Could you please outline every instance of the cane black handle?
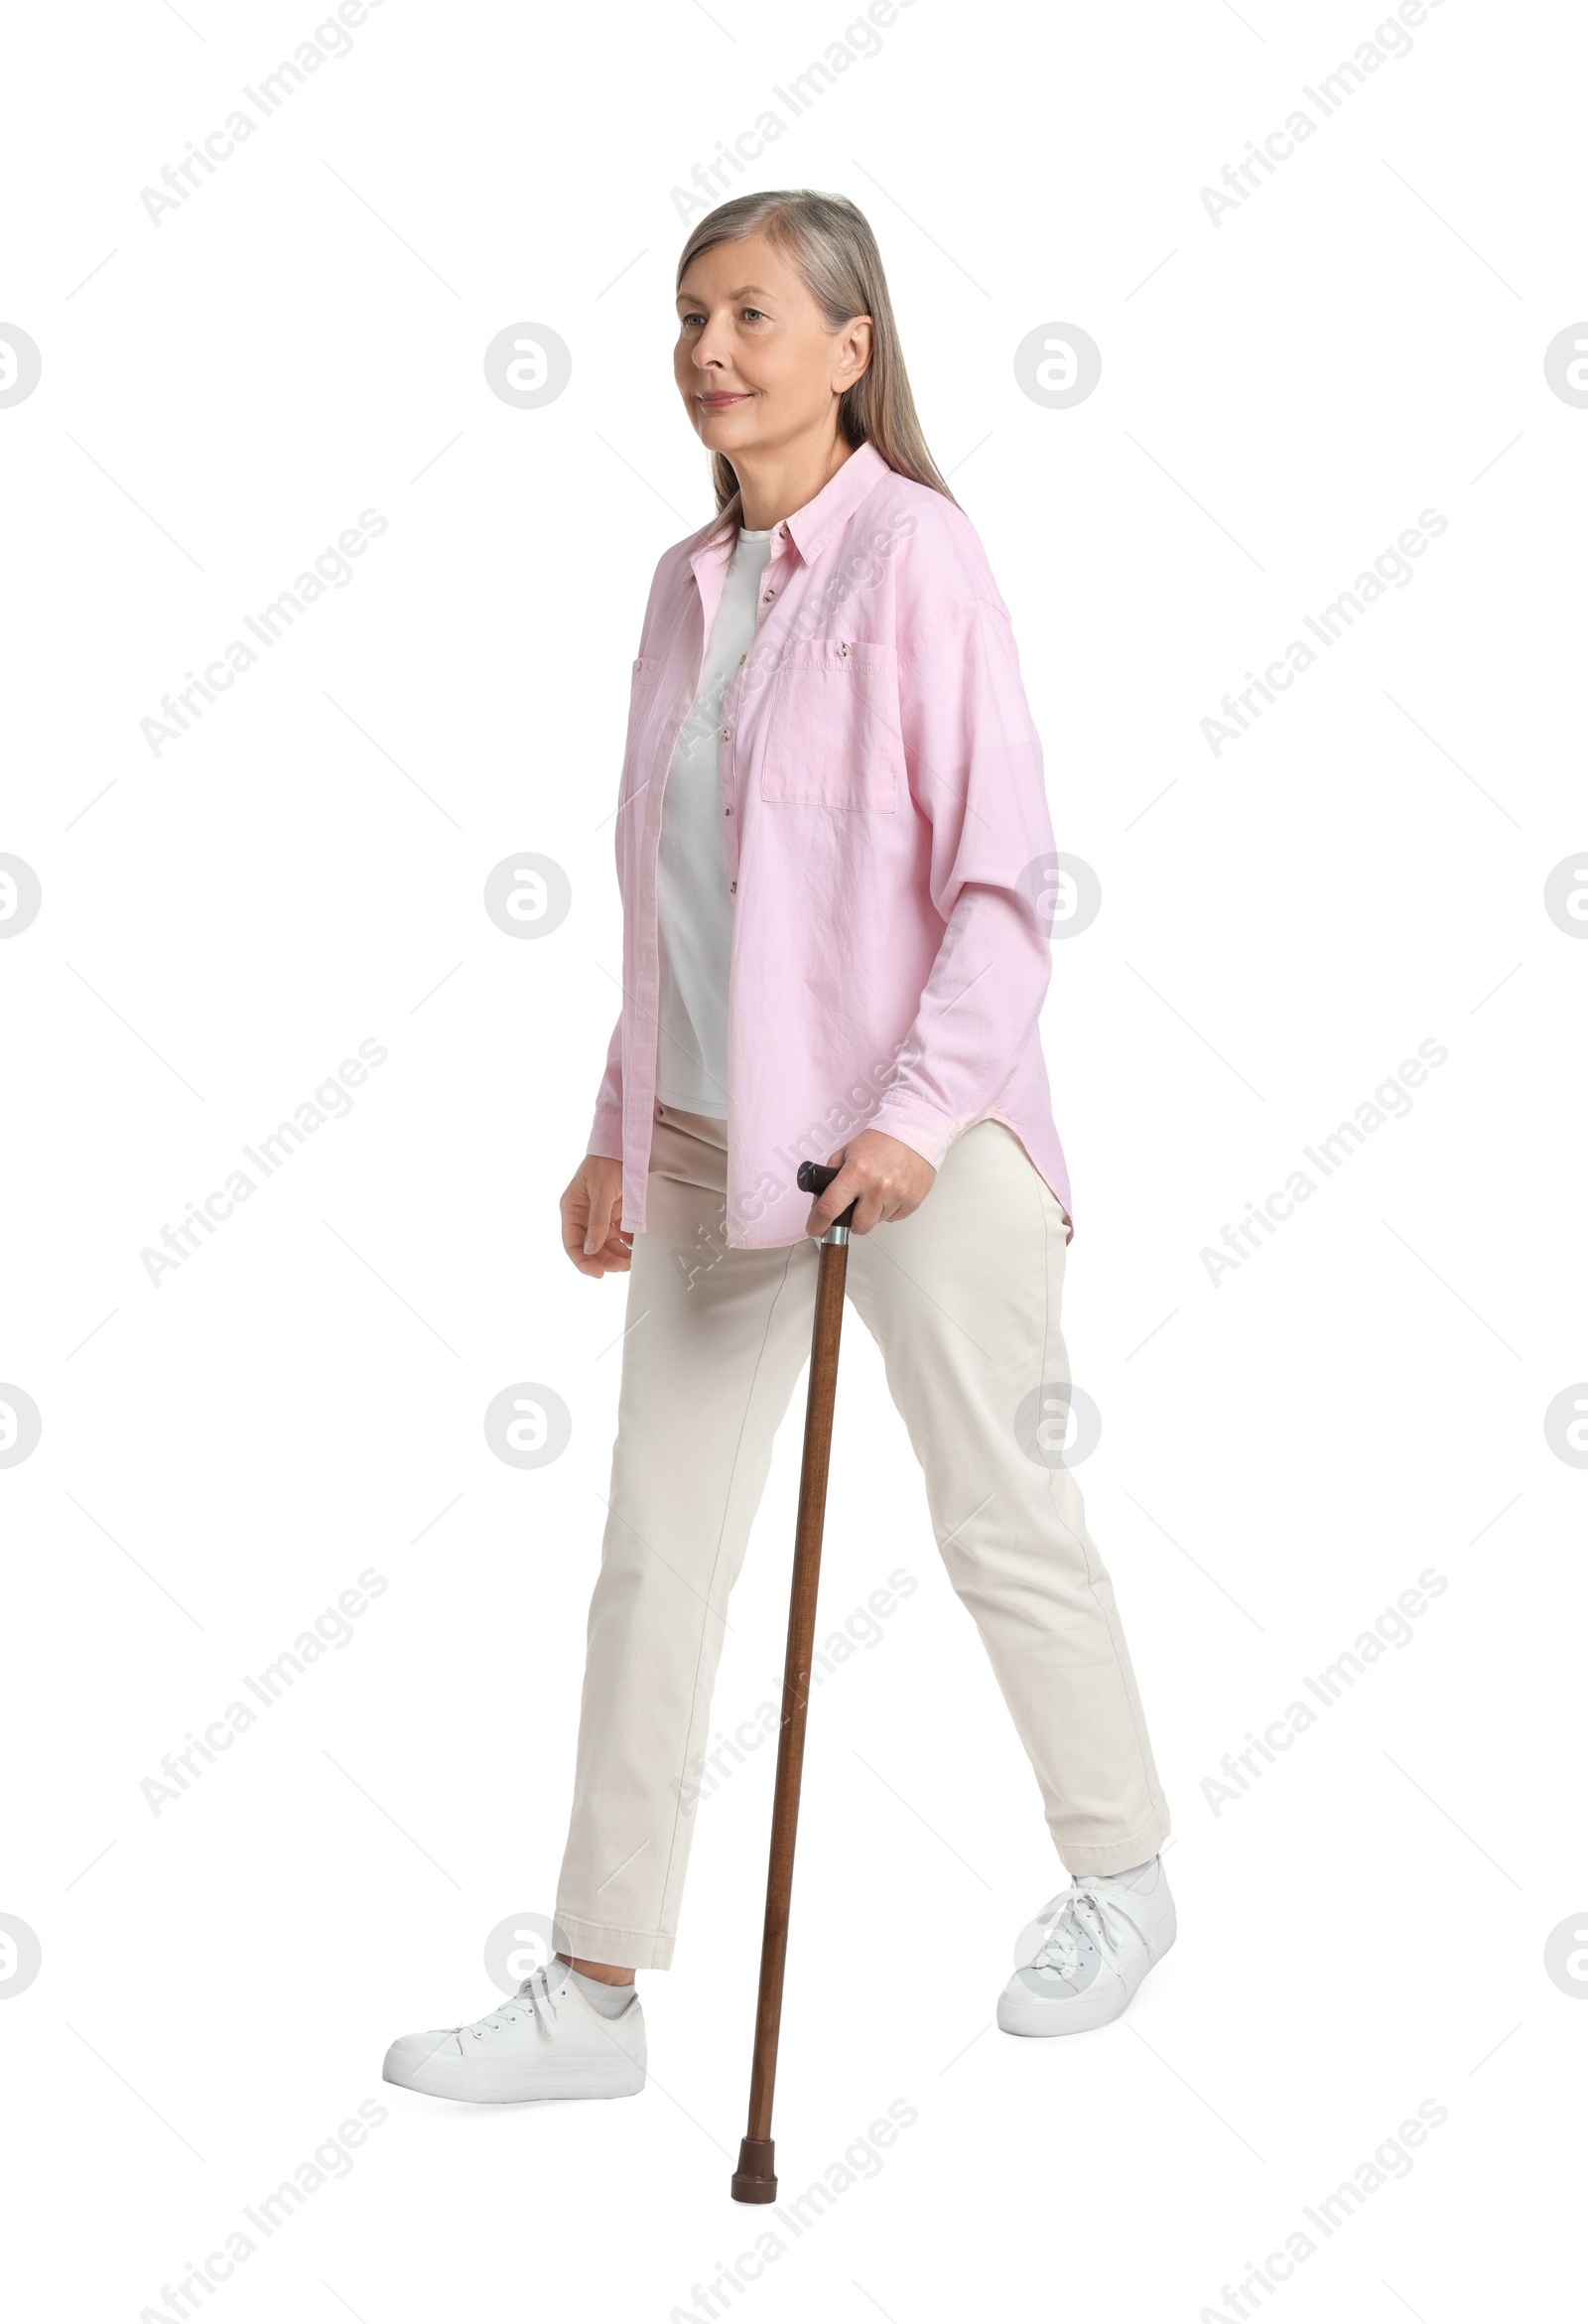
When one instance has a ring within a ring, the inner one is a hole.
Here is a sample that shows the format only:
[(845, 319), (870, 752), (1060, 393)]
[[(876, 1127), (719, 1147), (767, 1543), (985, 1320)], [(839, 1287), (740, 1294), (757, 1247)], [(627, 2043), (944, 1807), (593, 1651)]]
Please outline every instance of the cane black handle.
[[(800, 1190), (820, 1197), (840, 1174), (839, 1167), (820, 1164), (808, 1160), (800, 1163), (797, 1172), (797, 1184)], [(856, 1205), (853, 1201), (835, 1221), (829, 1231), (830, 1238), (836, 1229), (844, 1229), (843, 1240), (848, 1241), (848, 1234), (853, 1222)]]

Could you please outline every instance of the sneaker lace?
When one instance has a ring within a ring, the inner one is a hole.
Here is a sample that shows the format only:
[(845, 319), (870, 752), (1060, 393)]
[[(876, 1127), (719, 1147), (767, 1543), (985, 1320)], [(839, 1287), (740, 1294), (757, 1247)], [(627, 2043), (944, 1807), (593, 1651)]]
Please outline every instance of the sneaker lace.
[(1080, 1877), (1038, 1917), (1039, 1922), (1053, 1924), (1029, 1967), (1055, 1969), (1062, 1977), (1071, 1977), (1081, 1964), (1081, 1936), (1083, 1932), (1096, 1944), (1105, 1961), (1130, 1948), (1140, 1937), (1135, 1922), (1122, 1906), (1111, 1884)]
[(460, 2035), (466, 2033), (482, 2039), (486, 2032), (501, 2030), (504, 2023), (514, 2021), (520, 2012), (538, 2019), (543, 2030), (550, 2034), (560, 2014), (557, 1990), (551, 1984), (547, 1969), (540, 1966), (523, 1980), (512, 1998), (469, 2026), (456, 2029)]

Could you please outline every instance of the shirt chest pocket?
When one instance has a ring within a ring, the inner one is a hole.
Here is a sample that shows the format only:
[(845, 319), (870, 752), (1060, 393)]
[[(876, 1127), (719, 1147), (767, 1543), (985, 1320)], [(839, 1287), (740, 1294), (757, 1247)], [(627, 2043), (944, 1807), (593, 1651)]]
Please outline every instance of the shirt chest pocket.
[(656, 703), (665, 657), (658, 655), (642, 655), (634, 659), (632, 667), (629, 718), (629, 740), (631, 744)]
[(666, 656), (644, 655), (633, 659), (621, 794), (625, 800), (644, 785), (649, 775), (646, 746), (653, 731), (661, 722), (662, 675)]
[(848, 811), (897, 811), (904, 780), (904, 754), (900, 728), (896, 656), (891, 646), (875, 642), (813, 639), (788, 647), (773, 690), (759, 784), (761, 800), (771, 803), (807, 804)]

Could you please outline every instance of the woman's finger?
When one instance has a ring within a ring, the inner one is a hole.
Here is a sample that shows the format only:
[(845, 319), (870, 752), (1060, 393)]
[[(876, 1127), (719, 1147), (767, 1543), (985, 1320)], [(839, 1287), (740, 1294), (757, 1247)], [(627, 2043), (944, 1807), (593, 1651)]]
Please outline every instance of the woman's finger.
[(609, 1197), (604, 1203), (593, 1195), (588, 1198), (587, 1221), (584, 1246), (587, 1254), (592, 1255), (599, 1251), (607, 1239), (611, 1205)]

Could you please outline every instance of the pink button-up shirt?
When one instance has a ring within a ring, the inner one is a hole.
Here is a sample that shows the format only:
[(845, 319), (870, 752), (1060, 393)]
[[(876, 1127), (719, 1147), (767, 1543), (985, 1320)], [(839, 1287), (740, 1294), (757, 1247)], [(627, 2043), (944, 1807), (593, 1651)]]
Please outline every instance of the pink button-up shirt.
[[(728, 1002), (728, 1243), (762, 1248), (800, 1240), (811, 1200), (795, 1184), (800, 1161), (826, 1157), (867, 1126), (901, 1140), (937, 1167), (953, 1139), (984, 1118), (1007, 1125), (1068, 1213), (1068, 1177), (1053, 1115), (1036, 1022), (1052, 968), (1046, 917), (1054, 840), (1044, 792), (1041, 748), (1025, 698), (1009, 617), (971, 520), (939, 492), (894, 473), (870, 443), (858, 448), (812, 500), (776, 527), (758, 604), (755, 642), (728, 687), (719, 734), (719, 784), (733, 920)], [(636, 657), (614, 839), (624, 917), (623, 998), (587, 1151), (623, 1160), (623, 1228), (643, 1232), (655, 1099), (659, 961), (656, 873), (665, 786), (678, 733), (691, 708), (733, 538), (708, 549), (710, 525), (664, 552), (655, 571)]]

